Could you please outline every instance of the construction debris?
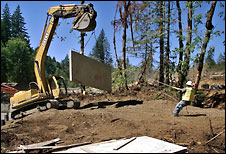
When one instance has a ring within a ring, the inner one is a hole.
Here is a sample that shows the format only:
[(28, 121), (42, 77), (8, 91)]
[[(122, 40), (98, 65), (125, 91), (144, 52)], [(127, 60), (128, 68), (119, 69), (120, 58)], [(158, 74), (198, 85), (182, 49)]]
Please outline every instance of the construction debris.
[[(130, 152), (147, 153), (147, 152), (154, 153), (168, 153), (183, 152), (187, 152), (187, 148), (185, 147), (174, 144), (157, 139), (146, 136), (143, 136), (139, 137), (134, 137), (127, 139), (124, 138), (119, 140), (113, 140), (96, 143), (91, 144), (91, 142), (80, 143), (68, 145), (59, 146), (55, 145), (56, 143), (62, 141), (58, 138), (48, 141), (42, 142), (34, 144), (26, 145), (19, 145), (21, 146), (17, 148), (19, 150), (17, 151), (12, 151), (8, 153), (28, 153), (33, 151), (34, 150), (38, 150), (38, 152), (45, 153), (49, 152), (58, 153), (69, 153), (67, 152), (74, 153), (80, 152), (91, 153), (100, 153), (98, 152), (105, 153), (125, 152), (132, 153)], [(62, 149), (64, 149), (67, 148), (67, 150), (62, 151)]]
[[(43, 142), (27, 145), (21, 145), (18, 147), (17, 148), (18, 151), (12, 151), (9, 153), (27, 153), (31, 152), (35, 150), (38, 150), (38, 152), (47, 153), (47, 152), (51, 152), (64, 149), (66, 148), (70, 148), (84, 145), (91, 144), (91, 142), (78, 143), (74, 144), (58, 146), (56, 144), (60, 142), (61, 142), (60, 138), (57, 138), (55, 139)], [(51, 145), (53, 146), (50, 146)], [(44, 150), (46, 151), (43, 151)]]
[(185, 152), (187, 152), (187, 147), (180, 146), (172, 143), (167, 142), (157, 139), (146, 136), (143, 136), (139, 137), (133, 137), (128, 139), (122, 138), (124, 139), (105, 141), (106, 142), (95, 143), (87, 145), (77, 147), (68, 149), (69, 150), (61, 151), (58, 152), (62, 153), (78, 153), (76, 152), (82, 153), (86, 152), (87, 153), (119, 153), (166, 153)]

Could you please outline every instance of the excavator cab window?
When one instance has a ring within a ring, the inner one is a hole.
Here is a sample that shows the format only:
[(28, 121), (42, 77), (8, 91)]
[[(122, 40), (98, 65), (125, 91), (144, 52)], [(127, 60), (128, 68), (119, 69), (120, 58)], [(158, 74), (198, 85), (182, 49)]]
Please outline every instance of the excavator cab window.
[(66, 94), (67, 94), (67, 88), (63, 78), (61, 77), (56, 77), (57, 85), (58, 83), (58, 88), (60, 89), (61, 93)]

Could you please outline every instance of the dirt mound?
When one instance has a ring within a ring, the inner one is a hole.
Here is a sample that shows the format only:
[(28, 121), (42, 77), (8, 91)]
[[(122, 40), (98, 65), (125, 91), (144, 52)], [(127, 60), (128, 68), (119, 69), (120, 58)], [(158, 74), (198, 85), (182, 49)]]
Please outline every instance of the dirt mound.
[(176, 144), (180, 145), (187, 146), (189, 152), (200, 152), (215, 153), (216, 151), (221, 152), (225, 152), (225, 135), (224, 133), (206, 145), (204, 144), (225, 127), (225, 110), (213, 109), (214, 108), (205, 109), (189, 106), (181, 111), (179, 117), (174, 117), (172, 113), (177, 102), (175, 94), (163, 89), (157, 89), (153, 87), (146, 87), (146, 90), (144, 89), (123, 92), (117, 93), (118, 92), (90, 95), (75, 95), (70, 97), (80, 99), (81, 105), (80, 109), (73, 109), (57, 110), (53, 109), (41, 112), (36, 111), (32, 114), (20, 119), (13, 121), (7, 121), (5, 125), (1, 127), (1, 152), (11, 151), (20, 145), (24, 145), (41, 142), (54, 139), (55, 138), (59, 138), (64, 142), (60, 144), (63, 145), (86, 142), (91, 142), (95, 143), (107, 140), (113, 139), (128, 138), (136, 136), (149, 136)]

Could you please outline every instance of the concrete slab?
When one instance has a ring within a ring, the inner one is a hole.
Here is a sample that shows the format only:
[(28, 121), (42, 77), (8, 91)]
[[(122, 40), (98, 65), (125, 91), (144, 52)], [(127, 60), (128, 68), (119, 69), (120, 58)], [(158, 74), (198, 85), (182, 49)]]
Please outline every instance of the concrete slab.
[[(132, 138), (127, 139), (113, 140), (98, 143), (72, 148), (62, 151), (56, 152), (53, 153), (170, 153), (183, 152), (183, 153), (187, 152), (187, 148), (182, 146), (167, 142), (157, 139), (146, 136), (142, 136), (140, 137), (136, 137), (136, 139), (131, 140)], [(119, 150), (113, 150), (117, 147), (120, 147), (121, 145), (125, 145), (118, 149)]]
[(80, 54), (71, 50), (70, 49), (69, 58), (70, 77), (70, 81), (73, 81), (81, 83), (87, 86), (93, 87), (99, 89), (111, 92), (112, 88), (111, 70), (111, 66), (108, 65), (88, 57)]

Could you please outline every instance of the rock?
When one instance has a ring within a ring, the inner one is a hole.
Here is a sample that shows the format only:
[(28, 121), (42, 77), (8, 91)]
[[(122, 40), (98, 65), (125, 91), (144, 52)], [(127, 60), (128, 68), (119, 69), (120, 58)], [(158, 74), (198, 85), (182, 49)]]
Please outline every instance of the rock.
[(205, 89), (209, 89), (209, 84), (203, 84), (202, 83), (201, 88)]
[(214, 89), (218, 89), (218, 85), (214, 84), (215, 85), (211, 85), (211, 89), (216, 90)]

